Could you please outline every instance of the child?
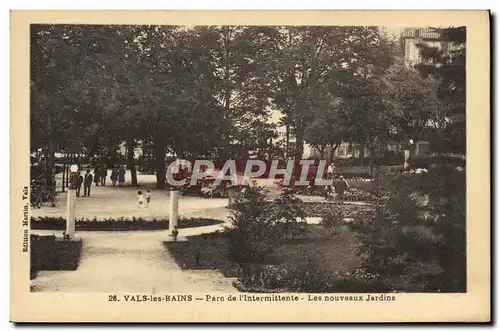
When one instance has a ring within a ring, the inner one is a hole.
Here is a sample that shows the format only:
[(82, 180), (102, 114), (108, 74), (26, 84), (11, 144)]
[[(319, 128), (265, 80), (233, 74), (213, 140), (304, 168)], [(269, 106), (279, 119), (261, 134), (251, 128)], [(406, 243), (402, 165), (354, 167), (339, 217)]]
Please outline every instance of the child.
[(176, 241), (177, 243), (177, 239), (179, 232), (177, 226), (174, 226), (174, 229), (172, 231), (172, 235), (175, 243)]
[(143, 191), (138, 191), (138, 197), (137, 195), (138, 204), (139, 208), (143, 208), (144, 206), (144, 196), (142, 192)]
[(149, 189), (147, 189), (147, 191), (145, 195), (147, 205), (149, 206), (150, 200), (151, 202), (151, 197), (152, 195)]

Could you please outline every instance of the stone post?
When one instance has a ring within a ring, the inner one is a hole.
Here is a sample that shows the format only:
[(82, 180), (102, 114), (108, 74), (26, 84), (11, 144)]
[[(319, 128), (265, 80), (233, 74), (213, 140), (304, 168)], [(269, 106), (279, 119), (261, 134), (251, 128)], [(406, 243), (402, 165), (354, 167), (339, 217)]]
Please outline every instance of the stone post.
[(171, 188), (170, 191), (170, 209), (169, 228), (170, 232), (172, 232), (174, 228), (174, 227), (178, 225), (178, 211), (179, 201), (180, 191), (176, 188)]
[(75, 219), (76, 197), (76, 186), (78, 167), (77, 165), (72, 165), (70, 168), (71, 175), (70, 180), (70, 184), (67, 196), (67, 207), (66, 234), (73, 240), (75, 233)]

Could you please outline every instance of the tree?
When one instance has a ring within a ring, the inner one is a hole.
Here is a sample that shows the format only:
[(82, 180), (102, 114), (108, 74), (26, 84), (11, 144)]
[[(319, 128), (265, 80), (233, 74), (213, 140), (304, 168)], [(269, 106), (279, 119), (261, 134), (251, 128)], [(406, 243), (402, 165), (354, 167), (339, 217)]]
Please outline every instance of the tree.
[(292, 127), (292, 131), (295, 136), (296, 146), (294, 153), (295, 170), (299, 170), (299, 163), (303, 153), (303, 144), (307, 126), (314, 120), (313, 109), (324, 107), (330, 108), (332, 100), (338, 96), (344, 80), (360, 72), (369, 70), (375, 64), (381, 67), (385, 66), (386, 62), (390, 62), (391, 57), (383, 54), (388, 51), (387, 43), (380, 38), (379, 29), (371, 27), (261, 27), (254, 32), (254, 40), (265, 45), (259, 60), (266, 63), (267, 72), (273, 104), (284, 113)]
[(339, 107), (338, 102), (332, 102), (330, 107), (319, 108), (313, 109), (313, 120), (306, 126), (304, 134), (304, 140), (319, 151), (321, 159), (323, 159), (327, 147), (331, 147), (331, 158), (345, 136), (345, 122), (342, 117), (342, 114), (338, 108)]
[(280, 232), (276, 225), (272, 204), (266, 201), (266, 193), (263, 187), (252, 186), (238, 198), (230, 215), (231, 222), (231, 226), (226, 229), (229, 248), (228, 252), (230, 260), (240, 263), (246, 263), (263, 262), (275, 251), (279, 244)]
[(305, 220), (305, 214), (302, 208), (302, 201), (294, 195), (293, 191), (285, 187), (285, 190), (277, 197), (273, 200), (273, 216), (277, 225), (283, 232), (284, 241), (286, 242), (290, 236), (293, 238), (298, 235), (303, 235), (306, 229), (307, 224)]
[(441, 49), (424, 45), (419, 45), (422, 53), (423, 62), (417, 65), (416, 67), (424, 77), (430, 76), (438, 81), (438, 97), (441, 103), (440, 108), (440, 121), (437, 121), (436, 129), (433, 142), (433, 150), (440, 152), (452, 152), (465, 154), (465, 118), (466, 96), (466, 51), (465, 47), (466, 39), (466, 27), (451, 27), (443, 29), (435, 29), (439, 34), (446, 46)]
[(219, 157), (224, 160), (229, 156), (246, 155), (249, 151), (260, 148), (266, 148), (268, 140), (274, 136), (274, 129), (267, 123), (269, 100), (268, 84), (265, 76), (264, 63), (257, 61), (261, 51), (261, 44), (253, 40), (255, 28), (238, 26), (212, 26), (210, 27), (197, 27), (196, 31), (204, 47), (207, 51), (209, 63), (213, 73), (213, 87), (214, 97), (218, 103), (224, 110), (222, 120), (231, 124), (222, 139), (223, 143), (218, 150)]
[(428, 135), (426, 130), (429, 124), (440, 105), (436, 93), (436, 82), (431, 78), (426, 79), (412, 69), (405, 67), (402, 63), (391, 66), (381, 78), (384, 84), (380, 84), (381, 90), (380, 92), (390, 104), (389, 106), (398, 111), (397, 116), (394, 139), (406, 141), (411, 138), (415, 141), (427, 139)]

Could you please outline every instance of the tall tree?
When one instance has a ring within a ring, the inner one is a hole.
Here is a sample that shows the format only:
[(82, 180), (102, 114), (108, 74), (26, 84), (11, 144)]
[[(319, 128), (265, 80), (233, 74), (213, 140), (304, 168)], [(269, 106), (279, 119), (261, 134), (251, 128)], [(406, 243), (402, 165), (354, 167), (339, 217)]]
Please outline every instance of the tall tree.
[(422, 57), (424, 61), (415, 67), (425, 76), (433, 76), (439, 83), (438, 92), (438, 96), (441, 102), (441, 119), (444, 119), (444, 126), (439, 126), (438, 129), (444, 129), (438, 131), (434, 137), (433, 149), (442, 152), (452, 152), (465, 154), (466, 145), (465, 138), (466, 78), (466, 50), (465, 46), (466, 40), (466, 27), (453, 27), (444, 29), (435, 29), (440, 35), (441, 40), (445, 43), (443, 48), (431, 47), (424, 44), (419, 45), (422, 51)]
[(313, 109), (329, 104), (324, 100), (331, 101), (333, 96), (338, 96), (343, 82), (346, 78), (364, 71), (372, 71), (375, 64), (380, 67), (392, 61), (391, 55), (383, 53), (390, 51), (385, 42), (380, 36), (379, 30), (374, 27), (263, 27), (259, 29), (257, 34), (265, 45), (265, 51), (261, 58), (266, 64), (269, 70), (268, 77), (273, 95), (272, 99), (275, 106), (282, 110), (291, 125), (296, 142), (294, 154), (295, 171), (299, 169), (299, 163), (303, 153), (303, 145), (305, 133), (308, 124), (314, 121)]

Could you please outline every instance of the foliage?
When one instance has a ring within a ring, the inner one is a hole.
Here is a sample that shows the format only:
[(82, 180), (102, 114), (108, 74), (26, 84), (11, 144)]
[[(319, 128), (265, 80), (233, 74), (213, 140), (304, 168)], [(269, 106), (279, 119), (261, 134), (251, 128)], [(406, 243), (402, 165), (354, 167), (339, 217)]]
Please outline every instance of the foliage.
[(305, 218), (305, 214), (302, 208), (302, 201), (294, 195), (293, 189), (285, 188), (274, 200), (272, 205), (273, 207), (273, 217), (278, 226), (282, 229), (285, 243), (290, 235), (292, 239), (297, 236), (303, 235), (305, 233), (307, 224)]
[(447, 45), (443, 48), (430, 47), (424, 44), (420, 45), (422, 56), (424, 61), (416, 66), (424, 77), (430, 76), (438, 82), (437, 95), (440, 101), (440, 107), (433, 122), (434, 125), (432, 150), (440, 152), (446, 152), (465, 153), (465, 120), (466, 98), (466, 27), (449, 27), (451, 28), (435, 29), (440, 35), (440, 37)]
[(340, 213), (340, 209), (335, 209), (324, 216), (323, 216), (320, 222), (321, 225), (327, 229), (332, 229), (336, 231), (341, 227), (342, 219), (343, 219)]
[(35, 279), (39, 270), (76, 270), (79, 264), (82, 245), (82, 241), (60, 241), (54, 236), (41, 236), (32, 234), (30, 238), (30, 279)]
[(237, 198), (230, 216), (232, 225), (225, 230), (229, 240), (229, 251), (230, 259), (236, 262), (261, 262), (271, 258), (275, 249), (283, 242), (305, 234), (307, 226), (301, 200), (297, 198), (291, 190), (285, 190), (271, 202), (266, 199), (266, 191), (263, 187), (251, 186), (241, 196)]
[(53, 185), (49, 185), (46, 180), (43, 176), (39, 176), (31, 180), (30, 185), (30, 204), (32, 208), (40, 208), (44, 203), (51, 202), (53, 205), (56, 197), (55, 182), (54, 180)]
[(250, 292), (290, 292), (313, 293), (352, 293), (375, 292), (384, 292), (389, 290), (377, 280), (377, 276), (360, 269), (356, 269), (352, 271), (341, 271), (331, 272), (327, 271), (319, 261), (313, 260), (309, 260), (299, 264), (261, 265), (243, 266), (246, 273), (240, 274), (236, 287), (241, 291)]
[[(96, 219), (98, 218), (88, 219), (83, 218), (75, 220), (75, 229), (78, 231), (121, 231), (144, 230), (149, 230), (168, 229), (169, 225), (168, 219), (157, 219), (147, 220), (147, 219), (132, 217), (134, 218), (118, 218)], [(31, 229), (48, 230), (64, 230), (66, 226), (66, 219), (59, 217), (40, 217), (36, 218), (32, 217), (30, 223)], [(208, 218), (180, 218), (178, 225), (178, 229), (194, 227), (199, 227), (223, 223), (222, 221)]]
[(281, 232), (277, 227), (273, 211), (273, 206), (266, 201), (266, 195), (263, 187), (253, 186), (245, 191), (241, 196), (237, 198), (230, 216), (232, 225), (225, 230), (228, 237), (229, 251), (229, 259), (236, 262), (259, 262), (263, 261), (271, 255), (278, 246)]
[[(281, 111), (284, 115), (283, 123), (290, 127), (295, 137), (295, 169), (299, 168), (299, 161), (302, 155), (306, 128), (319, 119), (336, 121), (342, 118), (330, 113), (340, 95), (340, 88), (344, 82), (357, 73), (362, 72), (376, 71), (388, 65), (392, 60), (389, 43), (382, 37), (376, 27), (321, 27), (317, 26), (301, 27), (285, 26), (287, 27), (261, 27), (254, 29), (252, 37), (256, 43), (260, 43), (262, 50), (257, 58), (257, 63), (264, 63), (269, 86), (270, 96), (273, 106)], [(313, 142), (316, 146), (324, 145), (324, 142)], [(330, 143), (337, 143), (338, 138), (334, 138)], [(310, 140), (312, 135), (307, 135)]]
[(426, 174), (402, 175), (393, 182), (392, 194), (388, 202), (379, 209), (372, 221), (361, 230), (361, 242), (360, 253), (366, 260), (366, 268), (369, 272), (379, 275), (380, 280), (390, 288), (396, 291), (437, 292), (465, 292), (466, 276), (465, 251), (466, 247), (465, 230), (465, 173), (448, 165), (434, 165)]

